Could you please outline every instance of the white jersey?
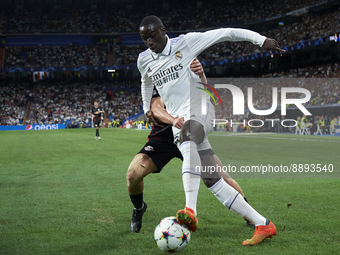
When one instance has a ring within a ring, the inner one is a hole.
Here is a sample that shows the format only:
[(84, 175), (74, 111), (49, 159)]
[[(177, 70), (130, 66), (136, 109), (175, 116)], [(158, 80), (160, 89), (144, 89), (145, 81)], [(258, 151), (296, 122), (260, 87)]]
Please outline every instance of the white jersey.
[(244, 29), (223, 28), (221, 29), (212, 30), (202, 33), (190, 33), (171, 39), (167, 38), (167, 42), (165, 47), (161, 53), (154, 53), (149, 49), (139, 54), (137, 65), (141, 75), (143, 106), (144, 112), (149, 111), (154, 86), (156, 87), (165, 104), (168, 113), (174, 117), (182, 117), (187, 116), (191, 109), (195, 109), (200, 108), (200, 104), (203, 91), (197, 88), (203, 88), (202, 84), (190, 82), (194, 79), (198, 79), (198, 75), (194, 74), (190, 69), (190, 64), (202, 51), (219, 42), (226, 41), (249, 41), (256, 45), (262, 46), (266, 38), (255, 32)]

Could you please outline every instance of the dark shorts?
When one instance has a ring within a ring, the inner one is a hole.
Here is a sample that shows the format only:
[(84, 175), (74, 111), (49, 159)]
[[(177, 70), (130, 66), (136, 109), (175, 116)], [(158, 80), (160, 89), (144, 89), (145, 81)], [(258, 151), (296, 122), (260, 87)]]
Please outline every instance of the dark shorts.
[(95, 121), (94, 119), (94, 127), (102, 127), (100, 125), (101, 121)]
[(154, 173), (159, 173), (166, 164), (172, 159), (176, 157), (182, 160), (183, 160), (181, 153), (177, 147), (173, 142), (172, 139), (165, 140), (152, 138), (144, 146), (139, 152), (139, 153), (143, 153), (149, 156), (154, 162), (157, 168), (157, 169)]

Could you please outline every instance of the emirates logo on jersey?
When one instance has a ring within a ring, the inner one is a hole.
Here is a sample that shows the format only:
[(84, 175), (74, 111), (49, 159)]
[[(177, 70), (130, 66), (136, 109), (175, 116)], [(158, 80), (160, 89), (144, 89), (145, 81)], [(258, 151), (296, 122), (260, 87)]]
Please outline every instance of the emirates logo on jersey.
[(158, 87), (168, 82), (179, 78), (179, 71), (183, 69), (183, 66), (180, 62), (180, 64), (172, 66), (164, 70), (160, 70), (151, 76), (149, 76), (152, 80), (155, 86)]
[(175, 54), (175, 59), (177, 60), (181, 60), (183, 57), (182, 53), (179, 52), (181, 51), (176, 51)]

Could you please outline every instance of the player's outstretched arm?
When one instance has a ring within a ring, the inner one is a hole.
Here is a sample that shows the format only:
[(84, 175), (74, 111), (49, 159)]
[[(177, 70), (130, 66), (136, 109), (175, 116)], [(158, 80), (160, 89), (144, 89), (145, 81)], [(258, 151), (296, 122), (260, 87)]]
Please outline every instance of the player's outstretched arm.
[(207, 31), (203, 33), (187, 33), (184, 37), (188, 45), (190, 45), (190, 50), (194, 56), (198, 56), (201, 52), (215, 44), (220, 42), (227, 41), (238, 42), (243, 41), (247, 41), (264, 48), (264, 49), (268, 51), (273, 50), (277, 50), (280, 54), (286, 50), (280, 49), (278, 43), (273, 39), (268, 38), (256, 32), (247, 29), (233, 28), (221, 28)]

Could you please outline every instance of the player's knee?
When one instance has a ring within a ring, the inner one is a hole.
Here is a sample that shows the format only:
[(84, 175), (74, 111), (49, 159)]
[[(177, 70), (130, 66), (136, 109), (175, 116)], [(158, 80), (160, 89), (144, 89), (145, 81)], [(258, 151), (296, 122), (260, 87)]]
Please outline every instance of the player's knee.
[(148, 171), (148, 163), (147, 165), (148, 156), (143, 154), (139, 154), (141, 155), (137, 155), (133, 161), (130, 165), (127, 172), (127, 178), (126, 176), (127, 181), (127, 185), (130, 186), (135, 183), (138, 179), (142, 180), (142, 179)]
[(130, 181), (134, 178), (136, 171), (134, 166), (130, 166), (128, 169), (126, 177), (127, 181)]
[(180, 142), (181, 144), (186, 141), (192, 141), (198, 144), (202, 143), (204, 138), (205, 133), (204, 130), (203, 125), (197, 121), (193, 120), (189, 120), (185, 122), (181, 129), (180, 138)]
[(219, 178), (202, 178), (205, 185), (209, 188), (213, 186), (213, 185), (219, 181)]
[(126, 183), (128, 187), (131, 187), (131, 183), (132, 184), (134, 179), (133, 176), (134, 178), (134, 173), (135, 171), (133, 170), (134, 168), (130, 166), (128, 169), (126, 176)]

